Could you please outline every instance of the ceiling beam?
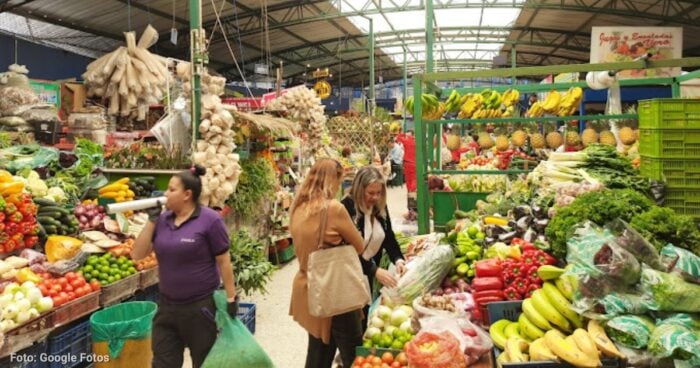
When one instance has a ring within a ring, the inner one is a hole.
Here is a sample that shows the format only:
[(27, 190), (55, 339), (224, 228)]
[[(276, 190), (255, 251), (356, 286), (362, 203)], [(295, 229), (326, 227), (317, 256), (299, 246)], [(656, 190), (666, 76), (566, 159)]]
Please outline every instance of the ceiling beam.
[(74, 21), (60, 19), (50, 15), (45, 14), (41, 14), (32, 10), (26, 10), (22, 8), (16, 8), (11, 11), (11, 13), (28, 18), (37, 20), (75, 30), (99, 36), (123, 42), (125, 41), (124, 37), (121, 33), (119, 35), (93, 28), (81, 25)]
[(0, 0), (0, 13), (5, 12), (9, 12), (13, 9), (21, 7), (34, 1), (36, 0), (22, 0), (15, 4), (9, 5), (8, 5), (11, 0)]
[(131, 1), (127, 0), (115, 0), (126, 5), (146, 12), (150, 14), (153, 14), (166, 19), (170, 20), (174, 19), (178, 23), (189, 26), (189, 21), (183, 18), (175, 16), (175, 17), (171, 14), (167, 13), (156, 8), (153, 8), (145, 4), (147, 2), (142, 3), (135, 0)]

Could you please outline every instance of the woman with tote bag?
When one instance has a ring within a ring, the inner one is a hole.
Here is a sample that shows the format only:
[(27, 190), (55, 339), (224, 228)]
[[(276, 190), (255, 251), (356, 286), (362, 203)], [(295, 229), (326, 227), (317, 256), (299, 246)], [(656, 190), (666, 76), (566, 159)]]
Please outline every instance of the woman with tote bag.
[[(310, 334), (305, 368), (330, 368), (337, 350), (339, 350), (344, 367), (351, 367), (355, 356), (355, 347), (362, 345), (362, 300), (365, 296), (356, 299), (354, 309), (336, 315), (328, 316), (322, 314), (337, 306), (348, 300), (344, 296), (362, 294), (362, 290), (354, 292), (358, 286), (357, 282), (362, 272), (358, 257), (364, 250), (363, 241), (344, 206), (335, 198), (340, 188), (343, 175), (342, 165), (333, 159), (321, 159), (312, 167), (297, 194), (291, 209), (290, 228), (296, 255), (299, 261), (299, 270), (294, 279), (290, 310), (290, 315)], [(336, 281), (334, 291), (319, 290), (329, 278)], [(365, 297), (369, 299), (368, 289)], [(347, 274), (339, 274), (347, 270)]]

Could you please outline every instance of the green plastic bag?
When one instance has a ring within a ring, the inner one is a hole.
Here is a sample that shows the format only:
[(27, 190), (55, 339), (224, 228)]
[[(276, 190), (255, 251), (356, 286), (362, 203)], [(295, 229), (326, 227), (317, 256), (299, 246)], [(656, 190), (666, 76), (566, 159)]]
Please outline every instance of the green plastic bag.
[(647, 302), (641, 295), (630, 294), (626, 293), (614, 293), (614, 292), (607, 295), (597, 303), (604, 308), (606, 316), (611, 317), (626, 314), (635, 314), (639, 315), (647, 313), (651, 309), (652, 304)]
[(147, 302), (128, 302), (119, 304), (106, 308), (91, 315), (90, 319), (93, 342), (108, 342), (108, 348), (111, 359), (117, 359), (121, 353), (126, 340), (138, 340), (150, 336), (152, 329), (152, 322), (157, 310), (157, 304), (152, 302)]
[(695, 278), (700, 278), (700, 256), (696, 255), (689, 251), (682, 248), (679, 248), (669, 244), (662, 248), (661, 251), (662, 262), (671, 270), (687, 274)]
[(660, 272), (649, 268), (645, 265), (642, 272), (642, 286), (646, 298), (653, 301), (655, 305), (655, 310), (671, 312), (681, 312), (700, 313), (700, 285), (692, 284), (684, 281), (679, 275)]
[(252, 335), (241, 321), (230, 317), (227, 311), (227, 299), (224, 291), (217, 291), (214, 295), (215, 302), (217, 307), (216, 316), (216, 320), (219, 330), (219, 334), (215, 343), (209, 352), (201, 368), (216, 368), (235, 367), (258, 368), (274, 368), (274, 365), (268, 356), (256, 341)]
[(651, 334), (655, 329), (655, 323), (649, 318), (644, 316), (628, 315), (623, 315), (614, 318), (607, 322), (606, 327), (606, 331), (611, 339), (618, 343), (634, 348), (643, 348), (647, 346)]
[(49, 166), (53, 162), (58, 162), (59, 154), (57, 149), (50, 147), (43, 147), (35, 144), (23, 145), (15, 146), (0, 150), (0, 162), (4, 162), (0, 166), (13, 173), (26, 168), (32, 169)]
[(682, 360), (690, 360), (695, 361), (700, 360), (700, 339), (697, 329), (692, 328), (698, 326), (698, 320), (687, 314), (678, 314), (659, 322), (657, 327), (650, 337), (648, 349), (657, 356), (664, 357), (671, 357)]

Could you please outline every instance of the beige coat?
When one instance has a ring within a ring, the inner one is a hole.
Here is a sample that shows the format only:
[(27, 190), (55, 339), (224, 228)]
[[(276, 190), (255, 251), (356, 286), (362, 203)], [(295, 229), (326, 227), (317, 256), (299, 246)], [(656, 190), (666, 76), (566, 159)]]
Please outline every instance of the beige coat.
[[(319, 229), (321, 220), (321, 212), (307, 214), (303, 207), (298, 209), (290, 220), (290, 230), (293, 241), (295, 254), (299, 262), (299, 270), (294, 278), (290, 310), (290, 315), (315, 338), (319, 338), (326, 344), (330, 343), (331, 327), (331, 318), (320, 318), (309, 315), (308, 300), (307, 265), (310, 253), (317, 249)], [(344, 206), (337, 199), (329, 202), (327, 223), (324, 240), (328, 244), (338, 244), (342, 242), (351, 244), (360, 249), (363, 245), (362, 237), (356, 228)]]

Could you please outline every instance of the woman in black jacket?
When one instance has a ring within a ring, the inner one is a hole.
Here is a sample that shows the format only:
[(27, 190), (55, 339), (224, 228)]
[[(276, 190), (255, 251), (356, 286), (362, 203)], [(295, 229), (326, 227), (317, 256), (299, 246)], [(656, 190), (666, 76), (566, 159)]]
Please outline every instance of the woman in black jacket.
[[(359, 170), (355, 176), (349, 194), (341, 201), (347, 210), (363, 237), (365, 249), (360, 256), (364, 274), (368, 277), (371, 286), (375, 277), (384, 286), (390, 288), (396, 287), (398, 281), (397, 277), (388, 271), (378, 266), (382, 257), (382, 250), (386, 251), (391, 261), (395, 265), (399, 276), (405, 272), (405, 262), (392, 228), (387, 206), (387, 192), (385, 179), (379, 170), (371, 166), (366, 166)], [(369, 306), (365, 306), (365, 319), (367, 318)], [(366, 329), (366, 323), (363, 323), (363, 329)]]

